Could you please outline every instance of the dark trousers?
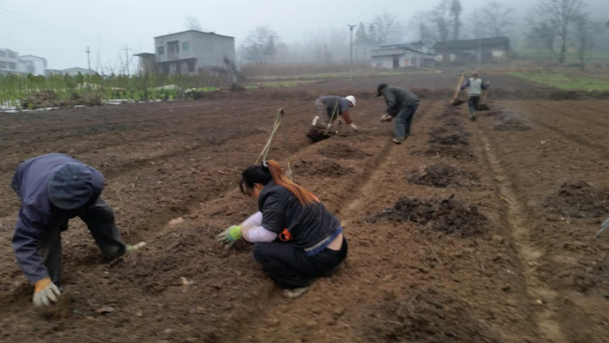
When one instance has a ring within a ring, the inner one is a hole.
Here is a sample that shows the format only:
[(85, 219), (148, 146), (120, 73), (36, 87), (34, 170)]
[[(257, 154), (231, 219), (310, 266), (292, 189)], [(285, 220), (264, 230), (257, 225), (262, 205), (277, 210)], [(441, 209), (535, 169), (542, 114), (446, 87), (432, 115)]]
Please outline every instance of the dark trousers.
[(329, 274), (336, 270), (346, 257), (348, 252), (348, 246), (347, 241), (343, 236), (343, 243), (340, 251), (331, 250), (327, 248), (312, 257), (307, 256), (304, 249), (297, 248), (289, 243), (277, 241), (270, 243), (255, 243), (253, 252), (255, 259), (261, 264), (264, 271), (282, 288), (290, 289), (307, 287), (313, 283), (315, 279)]
[[(95, 204), (85, 212), (79, 216), (87, 226), (95, 241), (106, 259), (114, 259), (123, 255), (126, 251), (126, 247), (119, 234), (115, 221), (114, 213), (111, 207), (100, 197), (99, 197)], [(67, 230), (68, 226), (67, 218), (63, 223), (54, 227), (46, 228), (45, 233), (42, 239), (38, 250), (51, 279), (56, 286), (61, 286), (62, 253), (61, 232)]]
[(400, 110), (395, 119), (395, 139), (402, 141), (407, 138), (406, 137), (410, 135), (411, 131), (411, 126), (412, 120), (414, 116), (419, 105), (419, 101), (416, 101)]
[(469, 98), (468, 105), (471, 117), (472, 116), (473, 116), (477, 110), (480, 100), (480, 96), (470, 96)]

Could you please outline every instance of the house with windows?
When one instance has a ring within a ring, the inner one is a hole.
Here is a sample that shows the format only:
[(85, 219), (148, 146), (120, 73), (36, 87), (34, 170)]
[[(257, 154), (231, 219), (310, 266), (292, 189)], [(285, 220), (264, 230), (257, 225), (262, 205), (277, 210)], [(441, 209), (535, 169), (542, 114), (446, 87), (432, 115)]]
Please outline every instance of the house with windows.
[(453, 41), (437, 42), (433, 47), (439, 56), (439, 60), (444, 64), (463, 64), (493, 62), (491, 61), (506, 59), (510, 51), (510, 42), (508, 37), (494, 37), (489, 38), (462, 40)]
[(37, 56), (29, 55), (20, 56), (19, 52), (13, 51), (14, 50), (0, 48), (0, 75), (15, 74), (26, 75), (30, 73), (37, 76), (41, 75), (45, 75), (45, 71), (47, 67), (47, 63), (46, 59)]
[(382, 45), (377, 48), (370, 51), (373, 66), (378, 67), (382, 67), (390, 69), (408, 67), (434, 67), (436, 62), (435, 54), (431, 53), (424, 43), (420, 41), (419, 42), (409, 43), (404, 43), (388, 44)]
[(140, 58), (140, 72), (147, 73), (154, 71), (169, 74), (196, 74), (201, 73), (224, 74), (232, 74), (236, 68), (235, 59), (235, 46), (234, 37), (220, 35), (213, 32), (205, 32), (194, 30), (190, 30), (176, 33), (155, 37), (155, 53), (142, 53), (135, 55)]
[(30, 55), (23, 55), (19, 57), (19, 60), (24, 63), (29, 63), (27, 64), (33, 65), (34, 69), (32, 73), (33, 75), (38, 76), (44, 76), (46, 72), (45, 72), (48, 67), (46, 59), (38, 56)]

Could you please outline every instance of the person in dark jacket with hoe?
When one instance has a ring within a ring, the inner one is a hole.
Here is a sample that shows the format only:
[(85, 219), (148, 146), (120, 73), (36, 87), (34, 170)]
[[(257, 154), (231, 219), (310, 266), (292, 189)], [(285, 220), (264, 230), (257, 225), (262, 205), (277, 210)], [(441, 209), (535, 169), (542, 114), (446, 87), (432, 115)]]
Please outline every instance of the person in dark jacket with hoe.
[(414, 116), (419, 105), (419, 98), (408, 90), (401, 88), (390, 86), (384, 83), (379, 85), (377, 89), (379, 97), (384, 96), (387, 106), (386, 114), (381, 117), (381, 122), (389, 122), (395, 119), (395, 138), (393, 139), (393, 143), (400, 144), (407, 139), (411, 132), (411, 124)]
[(98, 171), (69, 156), (61, 154), (48, 154), (28, 160), (20, 165), (14, 175), (11, 186), (21, 200), (21, 204), (13, 237), (13, 248), (18, 263), (25, 275), (34, 287), (33, 303), (37, 306), (50, 304), (57, 301), (60, 295), (61, 279), (61, 260), (62, 256), (61, 233), (68, 229), (68, 220), (77, 216), (85, 223), (103, 254), (107, 259), (114, 259), (142, 247), (144, 243), (129, 247), (123, 243), (116, 227), (113, 210), (100, 196), (104, 186), (104, 176)]
[(345, 259), (348, 251), (347, 241), (344, 236), (340, 220), (333, 216), (317, 198), (305, 189), (295, 184), (284, 175), (279, 165), (274, 160), (251, 166), (243, 171), (240, 186), (243, 193), (251, 196), (258, 201), (259, 211), (237, 226), (231, 226), (217, 237), (222, 243), (230, 246), (240, 239), (255, 243), (253, 253), (256, 260), (261, 264), (263, 269), (280, 287), (285, 289), (284, 294), (289, 297), (294, 298), (301, 296), (316, 279), (329, 274), (336, 270)]
[(482, 80), (478, 76), (478, 72), (474, 71), (471, 78), (470, 78), (462, 85), (460, 89), (463, 90), (468, 89), (468, 93), (469, 97), (468, 105), (470, 113), (470, 117), (472, 121), (476, 121), (476, 112), (478, 108), (481, 94), (482, 90), (486, 90), (490, 86), (490, 82), (488, 82), (485, 85)]

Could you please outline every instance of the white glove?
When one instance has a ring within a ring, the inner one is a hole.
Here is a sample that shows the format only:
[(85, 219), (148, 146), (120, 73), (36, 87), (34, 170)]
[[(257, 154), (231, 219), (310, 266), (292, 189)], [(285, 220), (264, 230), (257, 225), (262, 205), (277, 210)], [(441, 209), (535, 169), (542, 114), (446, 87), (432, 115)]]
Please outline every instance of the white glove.
[(328, 123), (327, 129), (330, 130), (332, 126), (331, 122), (329, 125)]
[(312, 122), (312, 126), (315, 126), (320, 118), (319, 116), (315, 116)]
[(355, 132), (358, 132), (359, 130), (357, 126), (353, 123), (351, 123), (350, 126)]
[(388, 122), (392, 121), (393, 117), (389, 116), (391, 115), (385, 114), (381, 117), (381, 122)]
[(35, 306), (48, 306), (58, 301), (58, 298), (61, 294), (57, 286), (48, 278), (46, 278), (37, 282), (35, 286), (36, 290), (33, 296), (33, 302)]

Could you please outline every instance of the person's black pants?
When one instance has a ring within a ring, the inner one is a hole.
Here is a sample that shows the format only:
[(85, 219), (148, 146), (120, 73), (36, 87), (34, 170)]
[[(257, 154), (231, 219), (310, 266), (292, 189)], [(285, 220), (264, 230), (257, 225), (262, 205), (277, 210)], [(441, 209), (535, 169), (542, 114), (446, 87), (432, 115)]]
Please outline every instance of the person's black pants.
[(469, 98), (468, 105), (470, 113), (472, 116), (476, 113), (480, 100), (480, 96), (470, 96)]
[(261, 264), (264, 271), (282, 288), (290, 289), (307, 287), (313, 283), (315, 279), (329, 274), (336, 270), (346, 257), (348, 252), (348, 247), (347, 240), (343, 237), (342, 248), (338, 251), (332, 250), (327, 248), (312, 257), (307, 256), (304, 249), (297, 248), (289, 243), (277, 241), (269, 243), (255, 243), (253, 252), (255, 259)]

